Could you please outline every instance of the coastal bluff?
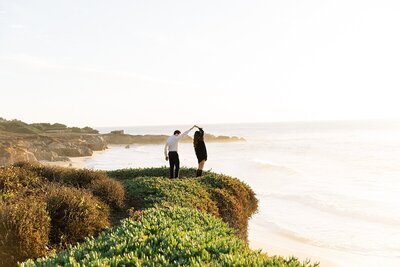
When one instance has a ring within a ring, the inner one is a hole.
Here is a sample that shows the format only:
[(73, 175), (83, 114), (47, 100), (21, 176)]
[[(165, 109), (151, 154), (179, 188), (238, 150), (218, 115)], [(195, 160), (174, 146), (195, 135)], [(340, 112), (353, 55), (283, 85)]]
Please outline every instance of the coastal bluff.
[(196, 177), (196, 168), (181, 168), (181, 179), (168, 179), (169, 170), (165, 167), (126, 169), (106, 171), (66, 168), (21, 162), (10, 166), (0, 167), (0, 186), (0, 204), (0, 266), (38, 267), (43, 266), (271, 266), (294, 267), (318, 267), (309, 260), (303, 262), (293, 257), (270, 256), (258, 250), (250, 250), (248, 243), (248, 222), (258, 209), (258, 201), (254, 192), (248, 185), (236, 178), (221, 174), (205, 171), (203, 177)]
[[(107, 149), (108, 145), (154, 144), (163, 144), (168, 136), (166, 135), (132, 135), (123, 133), (123, 131), (115, 131), (117, 132), (106, 134), (78, 133), (68, 132), (61, 132), (32, 134), (0, 132), (0, 166), (8, 165), (23, 161), (27, 162), (48, 161), (52, 162), (57, 161), (69, 161), (71, 157), (76, 157), (91, 156), (94, 151), (101, 151)], [(223, 136), (206, 135), (206, 142), (231, 142), (244, 141), (244, 138)], [(192, 142), (192, 137), (187, 137), (182, 141), (187, 143)]]
[(107, 143), (101, 135), (93, 134), (77, 134), (69, 133), (67, 134), (16, 134), (0, 135), (0, 166), (8, 165), (22, 161), (32, 162), (43, 161), (69, 161), (69, 157), (74, 157), (91, 156), (94, 151), (100, 151), (107, 148)]
[[(164, 144), (169, 135), (136, 135), (126, 134), (121, 130), (119, 131), (114, 131), (108, 134), (100, 135), (105, 139), (108, 144), (122, 144), (120, 145), (129, 144)], [(217, 136), (209, 134), (205, 134), (205, 142), (234, 142), (245, 141), (245, 139), (240, 137), (232, 136)], [(184, 143), (188, 143), (193, 142), (193, 138), (189, 136), (185, 136), (182, 141)]]

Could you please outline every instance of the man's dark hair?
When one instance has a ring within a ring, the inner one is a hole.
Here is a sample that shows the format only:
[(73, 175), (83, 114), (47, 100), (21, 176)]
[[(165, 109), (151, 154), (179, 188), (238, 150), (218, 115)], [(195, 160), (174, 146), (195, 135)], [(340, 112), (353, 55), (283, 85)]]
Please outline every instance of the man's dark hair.
[(174, 133), (174, 135), (182, 133), (178, 130), (175, 130)]

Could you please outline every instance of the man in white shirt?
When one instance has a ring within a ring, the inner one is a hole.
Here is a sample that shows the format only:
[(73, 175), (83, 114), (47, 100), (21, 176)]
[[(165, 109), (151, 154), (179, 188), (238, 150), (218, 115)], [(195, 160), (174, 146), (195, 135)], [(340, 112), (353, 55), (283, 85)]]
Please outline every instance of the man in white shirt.
[(193, 126), (193, 127), (181, 134), (180, 130), (175, 130), (173, 135), (168, 138), (165, 146), (164, 151), (166, 161), (170, 160), (169, 161), (170, 167), (170, 178), (178, 178), (179, 176), (179, 172), (180, 164), (178, 152), (178, 143), (183, 137), (188, 135), (188, 133), (196, 126)]

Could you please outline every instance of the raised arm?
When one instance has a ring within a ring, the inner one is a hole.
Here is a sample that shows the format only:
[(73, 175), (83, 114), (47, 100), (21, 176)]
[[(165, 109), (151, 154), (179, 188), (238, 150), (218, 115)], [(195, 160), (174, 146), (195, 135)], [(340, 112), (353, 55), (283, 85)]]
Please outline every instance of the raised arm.
[(204, 132), (203, 128), (200, 127), (196, 125), (194, 127), (198, 128), (202, 136), (204, 136)]
[(180, 135), (177, 137), (180, 139), (184, 137), (185, 136), (187, 136), (192, 129), (196, 127), (194, 126), (191, 127), (191, 128), (184, 132)]

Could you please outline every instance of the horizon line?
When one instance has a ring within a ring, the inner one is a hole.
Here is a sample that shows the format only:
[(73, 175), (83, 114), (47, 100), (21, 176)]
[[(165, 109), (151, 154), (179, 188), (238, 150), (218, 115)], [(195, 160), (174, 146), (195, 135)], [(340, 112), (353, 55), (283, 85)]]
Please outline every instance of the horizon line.
[[(333, 122), (331, 123), (338, 122), (356, 122), (360, 123), (373, 122), (400, 122), (400, 118), (379, 118), (367, 119), (354, 118), (350, 119), (328, 119), (320, 120), (322, 119), (314, 120), (298, 120), (276, 121), (269, 121), (247, 122), (230, 122), (208, 123), (196, 123), (199, 125), (241, 125), (262, 124), (270, 124), (303, 123), (316, 123)], [(122, 127), (155, 127), (166, 126), (164, 127), (173, 126), (186, 126), (192, 124), (184, 123), (180, 123), (178, 124), (152, 124), (130, 125), (104, 126), (93, 126), (93, 128), (106, 128), (117, 127), (115, 128)]]

